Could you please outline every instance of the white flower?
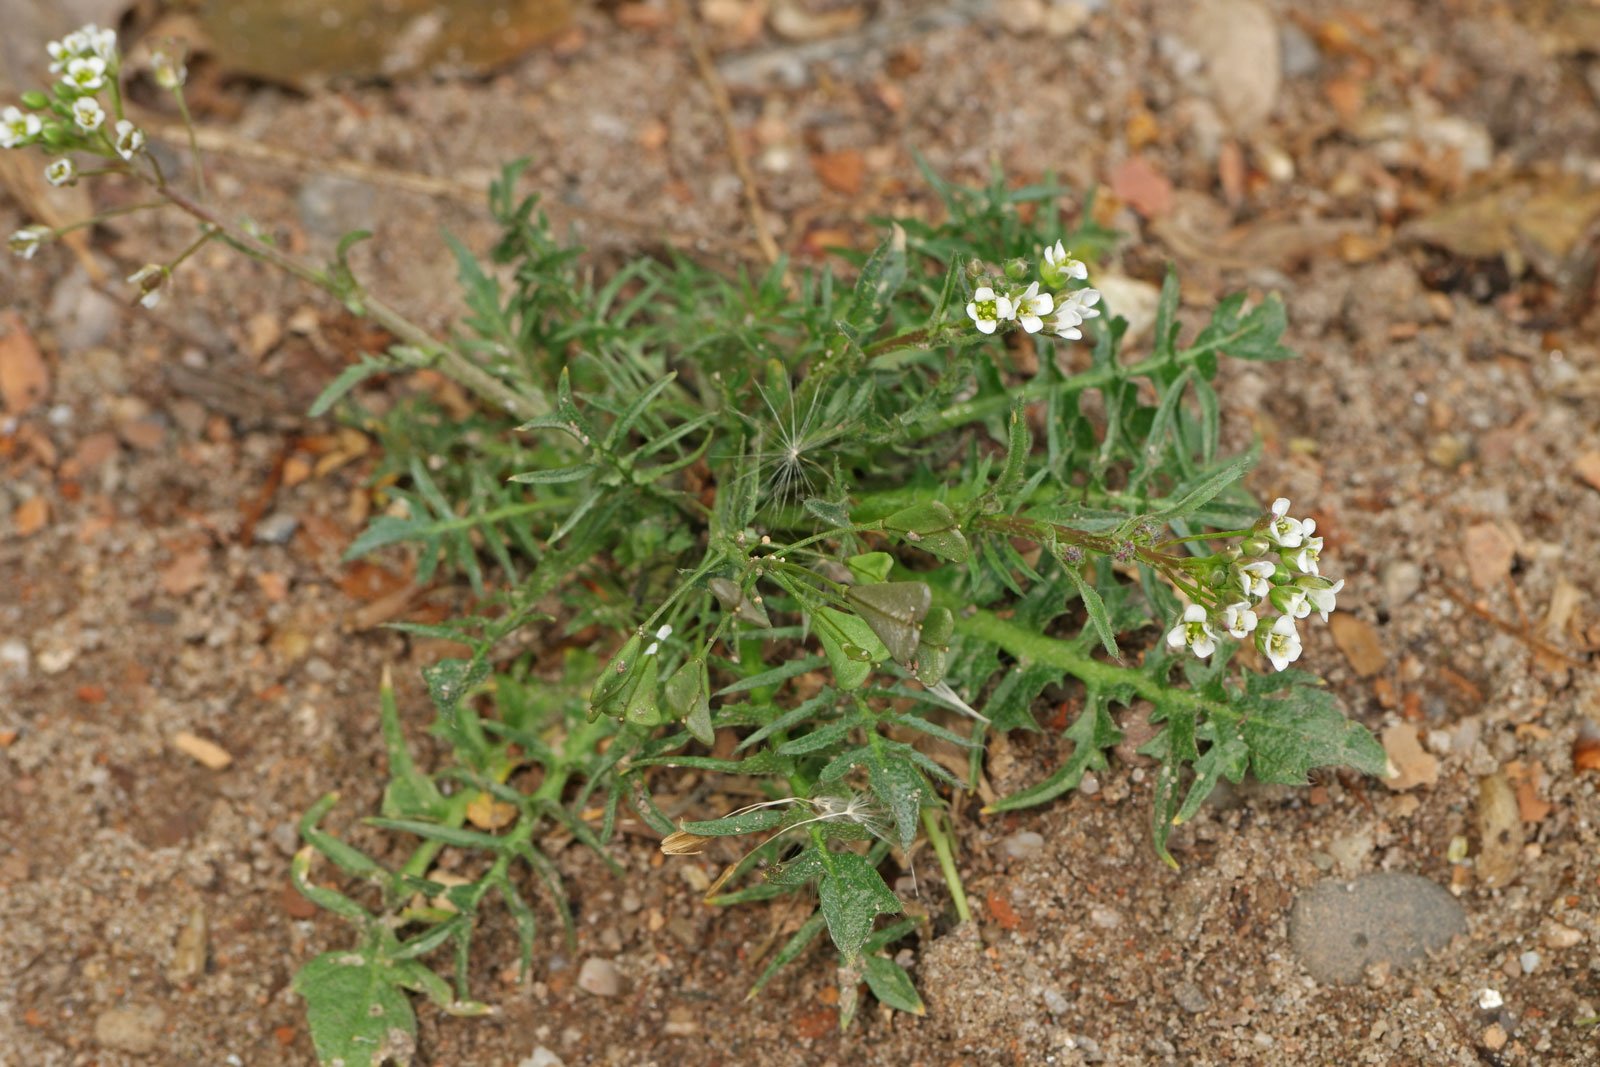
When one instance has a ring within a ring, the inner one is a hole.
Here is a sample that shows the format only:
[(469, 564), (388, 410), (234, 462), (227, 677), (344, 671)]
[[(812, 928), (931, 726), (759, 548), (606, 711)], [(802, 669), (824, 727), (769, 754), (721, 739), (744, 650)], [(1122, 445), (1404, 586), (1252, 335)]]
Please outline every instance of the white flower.
[(1011, 299), (1016, 319), (1026, 332), (1032, 334), (1042, 329), (1044, 324), (1041, 316), (1050, 314), (1054, 306), (1054, 298), (1050, 293), (1039, 293), (1039, 282), (1032, 282), (1026, 290)]
[(81, 97), (72, 103), (72, 112), (74, 120), (84, 132), (93, 132), (101, 127), (105, 118), (105, 113), (98, 102), (92, 97)]
[(8, 246), (12, 252), (24, 259), (31, 259), (40, 246), (53, 237), (53, 232), (44, 226), (31, 226), (13, 232), (8, 239)]
[(147, 264), (127, 278), (127, 282), (140, 290), (139, 304), (147, 308), (154, 308), (159, 303), (161, 290), (167, 278), (167, 272), (164, 267), (154, 264)]
[(0, 148), (9, 148), (18, 147), (39, 134), (42, 129), (42, 122), (38, 116), (24, 112), (14, 106), (8, 106), (0, 114)]
[(1304, 539), (1298, 547), (1298, 551), (1290, 559), (1291, 565), (1301, 572), (1307, 574), (1320, 574), (1319, 568), (1320, 552), (1324, 544), (1324, 538), (1309, 536), (1315, 525), (1312, 520), (1306, 520), (1307, 526)]
[(80, 31), (87, 40), (89, 49), (99, 58), (109, 64), (115, 60), (117, 42), (117, 32), (113, 29), (100, 29), (91, 23)]
[(1015, 312), (1011, 302), (1007, 297), (996, 294), (991, 287), (984, 286), (977, 289), (973, 295), (973, 301), (967, 305), (967, 312), (974, 321), (979, 331), (985, 334), (991, 334), (995, 332), (1000, 322), (1014, 319)]
[(94, 93), (105, 85), (106, 61), (97, 55), (73, 59), (68, 63), (63, 81), (75, 91), (83, 93)]
[(186, 81), (187, 71), (185, 65), (165, 52), (157, 50), (151, 57), (151, 67), (154, 80), (160, 88), (170, 91), (174, 91), (182, 87)]
[(1204, 607), (1192, 603), (1185, 610), (1181, 621), (1168, 632), (1167, 639), (1168, 646), (1178, 648), (1187, 644), (1197, 657), (1203, 658), (1208, 657), (1215, 649), (1215, 635), (1210, 626), (1208, 615)]
[(1055, 244), (1044, 249), (1040, 274), (1047, 284), (1053, 287), (1060, 287), (1069, 279), (1083, 280), (1087, 278), (1087, 268), (1082, 262), (1071, 258), (1070, 254), (1059, 239)]
[(1222, 614), (1223, 625), (1230, 635), (1237, 639), (1243, 639), (1257, 628), (1258, 618), (1248, 602), (1237, 602), (1224, 607)]
[(1080, 340), (1083, 335), (1079, 327), (1082, 321), (1074, 312), (1064, 309), (1056, 317), (1052, 324), (1052, 328), (1056, 335), (1066, 340)]
[(1309, 615), (1312, 609), (1304, 590), (1297, 587), (1284, 585), (1273, 588), (1270, 593), (1270, 601), (1284, 615), (1297, 619), (1303, 618)]
[(1069, 292), (1060, 302), (1059, 310), (1061, 314), (1071, 313), (1081, 321), (1100, 316), (1101, 312), (1093, 306), (1102, 298), (1100, 292), (1090, 287)]
[(1336, 596), (1346, 583), (1341, 579), (1329, 586), (1323, 587), (1308, 587), (1305, 591), (1305, 595), (1311, 607), (1319, 612), (1322, 621), (1326, 622), (1330, 613), (1335, 609)]
[(1269, 561), (1259, 561), (1247, 564), (1239, 568), (1238, 575), (1244, 595), (1253, 601), (1267, 595), (1271, 588), (1269, 580), (1276, 572), (1276, 565)]
[(59, 187), (70, 184), (76, 179), (76, 173), (75, 166), (71, 159), (63, 157), (52, 162), (45, 170), (45, 175), (50, 185)]
[(1302, 645), (1293, 619), (1286, 615), (1277, 618), (1270, 630), (1258, 630), (1256, 634), (1256, 643), (1261, 652), (1267, 656), (1275, 670), (1282, 671), (1292, 662), (1298, 659), (1302, 650)]
[[(48, 71), (53, 74), (63, 72), (72, 60), (82, 57), (90, 51), (91, 43), (82, 30), (67, 34), (61, 41), (47, 43), (47, 52), (52, 60)], [(85, 29), (95, 29), (92, 25)]]
[(116, 135), (114, 142), (118, 154), (125, 160), (131, 160), (137, 153), (143, 149), (145, 142), (145, 136), (131, 121), (124, 119), (117, 122), (115, 128)]
[(1266, 530), (1267, 536), (1277, 545), (1288, 548), (1299, 547), (1305, 533), (1305, 525), (1302, 521), (1286, 516), (1291, 502), (1286, 498), (1277, 498), (1271, 508), (1272, 519)]

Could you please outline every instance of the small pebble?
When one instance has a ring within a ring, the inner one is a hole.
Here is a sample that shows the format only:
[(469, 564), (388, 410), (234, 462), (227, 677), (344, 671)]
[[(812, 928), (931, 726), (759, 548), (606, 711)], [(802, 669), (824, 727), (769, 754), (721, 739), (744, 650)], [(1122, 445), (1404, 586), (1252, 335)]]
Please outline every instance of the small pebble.
[(1519, 958), (1520, 967), (1524, 974), (1531, 974), (1539, 967), (1541, 960), (1540, 953), (1530, 950), (1522, 953)]
[(101, 1047), (136, 1054), (144, 1054), (156, 1050), (166, 1018), (162, 1009), (153, 1006), (113, 1008), (100, 1014), (94, 1022), (94, 1038)]
[(622, 984), (621, 974), (615, 964), (608, 960), (591, 956), (582, 963), (577, 980), (578, 987), (594, 995), (604, 997), (615, 997), (621, 992)]
[(1494, 1023), (1484, 1030), (1481, 1038), (1482, 1044), (1491, 1051), (1497, 1051), (1504, 1047), (1508, 1039), (1508, 1035), (1504, 1028), (1498, 1023)]
[(1046, 987), (1041, 995), (1048, 1010), (1057, 1015), (1064, 1015), (1069, 1009), (1070, 1005), (1066, 998), (1055, 987)]
[(1013, 859), (1024, 859), (1033, 857), (1043, 850), (1044, 838), (1039, 833), (1032, 831), (1019, 831), (1010, 835), (1002, 841), (1002, 848), (1006, 855)]
[(65, 646), (43, 651), (39, 654), (38, 661), (41, 670), (48, 675), (53, 675), (61, 673), (66, 670), (77, 657), (78, 651), (75, 647)]
[(1089, 914), (1091, 923), (1105, 929), (1113, 929), (1121, 925), (1122, 917), (1120, 912), (1108, 907), (1098, 905), (1092, 907)]
[(13, 639), (0, 643), (0, 672), (14, 674), (20, 677), (26, 677), (29, 672), (31, 657), (27, 645), (21, 640)]
[(1580, 943), (1584, 939), (1581, 931), (1559, 923), (1550, 923), (1545, 928), (1542, 934), (1542, 941), (1545, 947), (1553, 949), (1563, 949), (1572, 947)]
[(289, 543), (298, 528), (299, 520), (294, 514), (278, 511), (269, 515), (259, 522), (255, 529), (255, 540), (260, 543), (281, 545)]
[(518, 1064), (518, 1067), (565, 1067), (564, 1063), (554, 1052), (543, 1046), (537, 1046), (532, 1053)]
[(1209, 1000), (1200, 986), (1195, 983), (1186, 981), (1178, 985), (1174, 991), (1174, 998), (1181, 1009), (1192, 1014), (1198, 1014), (1207, 1011), (1210, 1006)]
[(1477, 996), (1477, 1003), (1482, 1010), (1488, 1011), (1497, 1009), (1504, 1005), (1503, 998), (1499, 991), (1486, 987), (1479, 990)]

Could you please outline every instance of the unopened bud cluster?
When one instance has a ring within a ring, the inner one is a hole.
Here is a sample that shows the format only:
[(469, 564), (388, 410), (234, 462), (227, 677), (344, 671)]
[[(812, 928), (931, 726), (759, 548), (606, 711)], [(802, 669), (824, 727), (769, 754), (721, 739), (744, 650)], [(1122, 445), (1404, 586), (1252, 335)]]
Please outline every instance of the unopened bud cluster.
[[(1302, 644), (1296, 623), (1316, 611), (1325, 622), (1345, 581), (1334, 581), (1320, 574), (1320, 556), (1324, 538), (1315, 536), (1316, 521), (1289, 517), (1290, 500), (1280, 497), (1237, 547), (1204, 560), (1200, 572), (1202, 599), (1187, 606), (1181, 619), (1166, 635), (1172, 648), (1187, 647), (1202, 659), (1213, 653), (1222, 634), (1238, 640), (1250, 639), (1279, 672), (1301, 656)], [(1268, 612), (1277, 611), (1277, 617), (1268, 622)]]
[[(1016, 259), (1009, 261), (999, 275), (993, 275), (979, 265), (973, 279), (978, 284), (966, 310), (978, 330), (986, 334), (995, 333), (1001, 326), (1014, 323), (1030, 334), (1038, 333), (1048, 325), (1057, 336), (1070, 340), (1082, 339), (1080, 327), (1085, 320), (1098, 316), (1099, 292), (1091, 288), (1066, 289), (1069, 282), (1087, 280), (1087, 269), (1083, 262), (1073, 259), (1059, 240), (1043, 251), (1035, 280), (1022, 284), (1034, 270), (1028, 260)], [(1045, 289), (1066, 290), (1056, 294), (1041, 290)]]

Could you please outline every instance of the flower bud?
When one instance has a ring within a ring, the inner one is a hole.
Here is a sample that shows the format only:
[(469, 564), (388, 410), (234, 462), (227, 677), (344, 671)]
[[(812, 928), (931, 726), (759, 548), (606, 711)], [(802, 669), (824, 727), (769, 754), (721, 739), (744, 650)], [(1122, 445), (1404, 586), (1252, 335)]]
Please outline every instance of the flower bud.
[(1027, 260), (1020, 258), (1014, 258), (1005, 264), (1004, 271), (1008, 279), (1015, 281), (1021, 281), (1030, 275), (1031, 265)]
[(1264, 538), (1252, 536), (1243, 540), (1238, 547), (1242, 554), (1254, 557), (1265, 555), (1271, 546)]
[(35, 90), (31, 90), (21, 94), (21, 104), (31, 110), (42, 110), (48, 108), (50, 103), (49, 98), (42, 92)]

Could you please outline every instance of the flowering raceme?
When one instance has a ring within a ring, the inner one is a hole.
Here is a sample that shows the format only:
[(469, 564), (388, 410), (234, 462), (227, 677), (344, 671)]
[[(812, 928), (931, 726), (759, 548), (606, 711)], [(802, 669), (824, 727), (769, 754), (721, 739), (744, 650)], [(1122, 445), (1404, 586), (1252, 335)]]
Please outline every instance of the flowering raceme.
[[(1289, 517), (1290, 500), (1279, 497), (1252, 529), (1233, 532), (1241, 537), (1240, 547), (1195, 562), (1194, 570), (1200, 578), (1180, 621), (1168, 632), (1167, 641), (1172, 648), (1187, 647), (1202, 659), (1213, 653), (1218, 631), (1240, 641), (1250, 638), (1277, 671), (1284, 670), (1302, 654), (1302, 641), (1295, 622), (1316, 613), (1326, 622), (1345, 583), (1320, 576), (1318, 565), (1323, 539), (1314, 536), (1315, 520)], [(1269, 624), (1261, 614), (1271, 609), (1278, 615)]]
[(1098, 316), (1099, 292), (1088, 287), (1053, 294), (1043, 290), (1064, 288), (1070, 279), (1080, 281), (1087, 278), (1087, 267), (1080, 261), (1072, 259), (1060, 240), (1044, 249), (1038, 268), (1038, 278), (1024, 286), (1020, 284), (1031, 266), (1027, 260), (1009, 261), (1003, 275), (987, 275), (979, 268), (974, 268), (985, 283), (976, 288), (966, 310), (977, 329), (984, 334), (994, 334), (1003, 324), (1014, 323), (1029, 334), (1037, 334), (1048, 325), (1057, 336), (1070, 340), (1082, 339), (1080, 327), (1085, 320)]

